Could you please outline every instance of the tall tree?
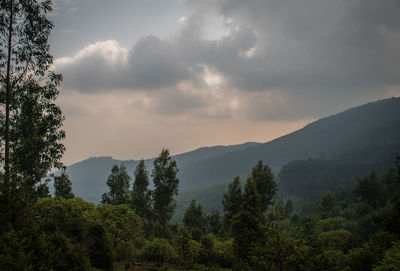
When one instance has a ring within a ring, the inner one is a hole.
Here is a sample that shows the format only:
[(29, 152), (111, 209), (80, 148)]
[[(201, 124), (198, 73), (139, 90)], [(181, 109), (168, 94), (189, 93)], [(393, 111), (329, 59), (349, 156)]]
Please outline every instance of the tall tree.
[(385, 203), (385, 199), (383, 197), (384, 188), (383, 184), (379, 179), (373, 170), (370, 175), (364, 178), (357, 178), (357, 183), (355, 189), (355, 193), (358, 198), (363, 201), (367, 203), (374, 208), (379, 207)]
[(277, 190), (277, 186), (271, 168), (267, 165), (263, 165), (263, 161), (259, 161), (257, 165), (252, 169), (251, 176), (255, 183), (259, 194), (260, 194), (262, 206), (265, 212), (272, 203), (273, 205)]
[(230, 233), (232, 219), (240, 210), (242, 202), (242, 190), (240, 180), (238, 176), (234, 178), (234, 179), (228, 186), (228, 190), (226, 194), (224, 194), (222, 202), (224, 209), (224, 213), (223, 222), (222, 226), (223, 232), (229, 235)]
[(54, 192), (56, 197), (62, 197), (66, 199), (74, 198), (75, 197), (72, 191), (72, 183), (70, 179), (69, 178), (68, 174), (64, 171), (60, 176), (55, 176), (54, 179), (54, 184), (55, 192)]
[(192, 200), (190, 204), (186, 210), (182, 221), (185, 227), (192, 228), (197, 228), (203, 230), (204, 228), (205, 221), (204, 220), (202, 208), (200, 204), (196, 204), (195, 200)]
[(136, 210), (136, 212), (145, 222), (149, 222), (152, 216), (151, 213), (151, 191), (148, 190), (149, 180), (148, 173), (145, 165), (144, 160), (141, 160), (136, 168), (134, 172), (135, 179), (133, 184), (133, 188), (131, 194), (131, 207)]
[(265, 244), (266, 218), (264, 214), (260, 195), (257, 190), (256, 183), (249, 177), (246, 181), (245, 188), (244, 186), (243, 201), (240, 210), (233, 218), (232, 226), (232, 230), (234, 238), (234, 255), (241, 261), (240, 264), (244, 264), (244, 269), (250, 262), (251, 251), (256, 248), (260, 248)]
[(154, 189), (153, 199), (154, 203), (154, 211), (158, 221), (160, 223), (162, 234), (167, 235), (168, 233), (167, 223), (171, 218), (176, 205), (174, 198), (174, 196), (178, 194), (178, 190), (179, 180), (176, 176), (178, 172), (176, 161), (171, 158), (167, 149), (163, 149), (159, 156), (153, 161), (154, 167), (152, 172), (152, 176), (155, 188)]
[[(29, 199), (36, 197), (35, 186), (51, 168), (64, 168), (60, 161), (65, 147), (59, 142), (66, 136), (61, 129), (63, 117), (59, 108), (54, 102), (58, 94), (58, 87), (62, 79), (61, 75), (48, 71), (54, 58), (50, 55), (48, 40), (53, 24), (46, 16), (53, 9), (51, 0), (0, 0), (0, 9), (0, 128), (1, 164), (3, 169), (0, 180), (0, 202), (6, 206), (3, 210), (9, 210), (2, 218), (11, 219), (12, 224), (21, 224), (13, 220), (17, 217), (16, 209), (23, 210), (22, 204), (29, 205)], [(13, 208), (19, 201), (22, 205)]]
[(124, 165), (118, 166), (119, 165), (114, 165), (111, 173), (108, 178), (106, 183), (109, 188), (109, 192), (102, 195), (102, 203), (105, 204), (117, 205), (124, 204), (129, 204), (130, 192), (129, 194), (130, 178), (128, 174)]

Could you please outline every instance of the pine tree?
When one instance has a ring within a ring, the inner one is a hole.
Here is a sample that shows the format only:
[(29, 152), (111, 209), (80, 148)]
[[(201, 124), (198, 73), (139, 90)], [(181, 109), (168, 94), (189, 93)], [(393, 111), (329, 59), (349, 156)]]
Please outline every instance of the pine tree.
[(264, 214), (260, 196), (257, 190), (256, 183), (249, 177), (246, 181), (245, 188), (244, 186), (243, 201), (239, 213), (234, 216), (232, 222), (232, 229), (234, 240), (234, 255), (245, 265), (250, 262), (251, 251), (255, 248), (262, 247), (265, 242), (266, 218)]
[(203, 230), (205, 221), (204, 220), (202, 208), (200, 204), (196, 204), (195, 200), (192, 200), (185, 213), (182, 221), (183, 221), (184, 226), (188, 228), (197, 228)]
[(230, 235), (232, 219), (239, 211), (241, 207), (242, 201), (242, 190), (240, 180), (238, 176), (228, 185), (228, 190), (226, 194), (224, 194), (222, 202), (224, 209), (224, 215), (222, 225), (222, 230), (226, 235)]
[(72, 183), (69, 177), (65, 171), (59, 176), (55, 176), (54, 179), (54, 185), (55, 191), (54, 193), (56, 197), (62, 197), (66, 199), (74, 198), (75, 197), (72, 191)]
[(151, 209), (151, 193), (148, 189), (149, 181), (148, 173), (145, 165), (144, 160), (141, 160), (136, 168), (134, 172), (135, 179), (133, 184), (133, 188), (131, 194), (131, 207), (136, 210), (136, 212), (145, 222), (149, 222), (152, 218)]
[(258, 163), (252, 170), (251, 176), (255, 183), (259, 194), (260, 194), (262, 206), (265, 212), (269, 206), (273, 205), (275, 198), (277, 190), (277, 186), (271, 168), (267, 165), (263, 165), (263, 161), (259, 161)]
[(163, 149), (159, 156), (153, 161), (154, 167), (152, 174), (153, 180), (155, 188), (153, 194), (154, 212), (159, 223), (161, 227), (161, 235), (168, 236), (168, 230), (167, 226), (168, 222), (171, 218), (176, 205), (174, 198), (174, 196), (178, 194), (178, 188), (179, 180), (176, 176), (178, 172), (177, 163), (169, 156), (169, 152), (167, 149)]
[(107, 185), (109, 188), (109, 192), (102, 195), (102, 203), (105, 204), (117, 205), (122, 204), (128, 204), (130, 196), (129, 189), (130, 183), (130, 178), (128, 174), (124, 165), (118, 168), (118, 165), (114, 165), (112, 169), (112, 173), (110, 175), (107, 180)]

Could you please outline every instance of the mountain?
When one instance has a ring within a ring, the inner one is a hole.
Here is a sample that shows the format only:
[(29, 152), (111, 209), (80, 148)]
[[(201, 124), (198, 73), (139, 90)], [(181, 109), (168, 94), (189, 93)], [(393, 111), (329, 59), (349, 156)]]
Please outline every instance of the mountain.
[[(74, 194), (87, 200), (93, 202), (99, 202), (103, 193), (107, 191), (106, 181), (114, 165), (125, 165), (129, 174), (133, 179), (133, 172), (139, 162), (138, 160), (118, 160), (111, 157), (92, 157), (67, 167), (67, 172), (73, 184), (73, 190)], [(204, 147), (185, 153), (173, 156), (173, 159), (177, 161), (179, 169), (186, 168), (184, 167), (192, 164), (234, 151), (239, 151), (246, 148), (259, 145), (261, 143), (250, 142), (242, 144), (227, 146)], [(154, 158), (145, 160), (145, 164), (150, 173), (153, 167)]]
[[(277, 175), (282, 166), (294, 161), (325, 156), (334, 156), (371, 147), (394, 145), (400, 142), (400, 98), (392, 98), (366, 104), (313, 122), (303, 128), (292, 133), (266, 143), (247, 143), (239, 145), (201, 148), (194, 151), (174, 156), (179, 168), (180, 192), (189, 192), (229, 182), (235, 176), (246, 177), (258, 160), (262, 160), (272, 168)], [(131, 174), (139, 161), (126, 161), (116, 160), (109, 157), (91, 158), (68, 167), (67, 171), (73, 183), (73, 189), (75, 194), (91, 201), (98, 202), (102, 193), (106, 191), (106, 179), (113, 165), (124, 163)], [(145, 162), (150, 171), (152, 167), (152, 158)]]
[(258, 160), (264, 160), (277, 174), (282, 166), (292, 161), (319, 157), (323, 155), (336, 155), (367, 147), (400, 143), (400, 98), (392, 98), (367, 104), (347, 110), (341, 113), (318, 120), (309, 124), (303, 128), (292, 133), (266, 143), (244, 149), (240, 151), (226, 153), (185, 167), (180, 172), (186, 185), (193, 190), (203, 188), (217, 183), (230, 180), (235, 176), (247, 176)]

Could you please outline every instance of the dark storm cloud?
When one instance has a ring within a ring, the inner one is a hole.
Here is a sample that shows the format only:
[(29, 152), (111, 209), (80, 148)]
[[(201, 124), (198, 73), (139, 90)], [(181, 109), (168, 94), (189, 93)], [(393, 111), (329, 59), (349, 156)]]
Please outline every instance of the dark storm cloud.
[[(253, 109), (248, 112), (255, 119), (277, 119), (286, 106), (291, 114), (300, 117), (314, 114), (318, 106), (308, 109), (309, 103), (326, 103), (326, 107), (348, 100), (366, 100), (384, 96), (388, 87), (398, 86), (400, 82), (400, 1), (392, 0), (378, 1), (356, 0), (256, 0), (249, 1), (233, 0), (216, 0), (214, 1), (188, 1), (188, 5), (192, 10), (179, 33), (167, 39), (161, 39), (155, 36), (148, 36), (141, 39), (129, 50), (123, 50), (114, 44), (113, 51), (118, 57), (110, 58), (101, 49), (88, 52), (58, 66), (65, 77), (65, 84), (82, 92), (105, 91), (111, 89), (149, 90), (171, 88), (183, 81), (189, 81), (195, 86), (204, 86), (204, 65), (224, 76), (226, 88), (238, 89), (243, 92), (262, 92), (273, 90), (277, 95), (263, 95), (266, 100), (282, 97), (282, 107), (274, 106), (267, 110), (262, 108), (265, 103), (253, 103)], [(218, 39), (210, 40), (204, 36), (208, 14), (222, 16), (227, 32)], [(296, 109), (294, 98), (299, 105)]]
[(238, 73), (226, 72), (236, 79), (233, 83), (244, 89), (262, 89), (273, 87), (319, 89), (328, 86), (337, 86), (338, 90), (363, 85), (367, 87), (398, 83), (399, 77), (398, 61), (400, 56), (400, 50), (398, 43), (400, 36), (400, 8), (399, 1), (364, 1), (360, 0), (340, 1), (332, 1), (310, 0), (231, 1), (220, 0), (220, 10), (225, 18), (232, 18), (239, 25), (250, 25), (257, 34), (259, 43), (263, 44), (260, 53), (257, 57), (244, 60)]

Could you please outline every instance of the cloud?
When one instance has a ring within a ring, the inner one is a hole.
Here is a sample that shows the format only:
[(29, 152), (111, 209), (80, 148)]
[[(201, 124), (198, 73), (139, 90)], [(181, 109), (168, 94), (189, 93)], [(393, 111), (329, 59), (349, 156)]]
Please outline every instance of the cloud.
[[(194, 1), (188, 0), (187, 5), (192, 13), (179, 19), (181, 30), (164, 39), (154, 36), (141, 37), (131, 48), (122, 48), (115, 39), (89, 45), (73, 57), (56, 59), (56, 69), (64, 74), (66, 88), (74, 89), (82, 93), (102, 93), (112, 90), (119, 90), (145, 93), (153, 102), (156, 112), (171, 114), (187, 113), (208, 116), (231, 116), (240, 113), (256, 120), (299, 119), (314, 116), (320, 110), (331, 113), (337, 110), (337, 103), (344, 106), (382, 97), (400, 85), (400, 70), (398, 66), (400, 55), (400, 0), (390, 0), (383, 2), (353, 0), (343, 1), (315, 0), (290, 0), (244, 1), (234, 0)], [(218, 31), (209, 32), (218, 21)]]

